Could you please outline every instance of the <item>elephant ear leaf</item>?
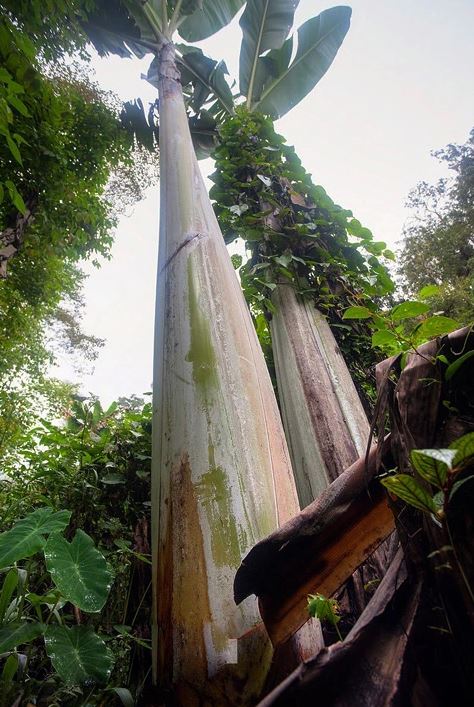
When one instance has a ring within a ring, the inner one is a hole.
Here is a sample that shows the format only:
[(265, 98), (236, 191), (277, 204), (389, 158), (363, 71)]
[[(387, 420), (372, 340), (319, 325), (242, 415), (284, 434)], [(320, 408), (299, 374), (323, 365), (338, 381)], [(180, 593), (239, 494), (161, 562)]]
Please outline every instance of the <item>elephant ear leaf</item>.
[(293, 23), (294, 13), (300, 0), (248, 0), (245, 10), (240, 20), (240, 24), (243, 34), (240, 55), (239, 72), (240, 92), (249, 99), (249, 104), (252, 104), (254, 83), (259, 57), (266, 51), (280, 48), (287, 37)]
[(65, 626), (49, 625), (45, 635), (45, 645), (46, 651), (57, 673), (67, 685), (78, 685), (88, 681), (103, 684), (107, 682), (113, 666), (113, 659), (111, 653), (100, 637), (96, 635), (90, 626), (73, 626), (69, 628)]
[(253, 109), (270, 116), (275, 119), (283, 116), (309, 93), (327, 71), (335, 57), (349, 28), (351, 11), (349, 7), (339, 6), (323, 11), (320, 15), (305, 22), (298, 30), (298, 43), (296, 55), (290, 64), (291, 53), (289, 49), (292, 38), (287, 39), (281, 48), (270, 51), (266, 56), (260, 57), (256, 72)]
[(195, 11), (180, 22), (178, 30), (179, 35), (184, 39), (191, 42), (203, 40), (212, 35), (228, 24), (244, 4), (246, 0), (202, 0)]

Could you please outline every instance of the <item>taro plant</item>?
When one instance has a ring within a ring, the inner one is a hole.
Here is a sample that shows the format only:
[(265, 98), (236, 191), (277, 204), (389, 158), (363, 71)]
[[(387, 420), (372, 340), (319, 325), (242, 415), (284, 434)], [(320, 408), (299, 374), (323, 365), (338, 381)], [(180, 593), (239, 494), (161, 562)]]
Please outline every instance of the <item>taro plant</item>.
[(50, 699), (69, 699), (91, 694), (96, 685), (105, 685), (110, 675), (113, 664), (112, 655), (101, 637), (84, 620), (82, 612), (93, 614), (100, 611), (106, 602), (113, 576), (103, 555), (98, 551), (89, 535), (78, 529), (70, 542), (65, 536), (71, 513), (65, 510), (55, 511), (48, 507), (37, 509), (18, 521), (7, 531), (0, 534), (0, 572), (3, 576), (0, 598), (0, 655), (3, 665), (0, 677), (1, 704), (7, 706), (21, 700), (38, 704), (48, 704)]

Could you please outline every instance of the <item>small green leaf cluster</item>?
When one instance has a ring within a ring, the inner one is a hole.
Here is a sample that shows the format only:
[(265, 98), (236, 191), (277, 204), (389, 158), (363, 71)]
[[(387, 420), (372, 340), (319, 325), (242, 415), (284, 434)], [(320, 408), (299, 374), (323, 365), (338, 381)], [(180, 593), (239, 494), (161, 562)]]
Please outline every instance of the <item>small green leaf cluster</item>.
[[(71, 542), (63, 536), (72, 514), (68, 511), (54, 511), (49, 507), (41, 507), (16, 522), (10, 530), (0, 534), (0, 573), (5, 575), (0, 593), (0, 650), (4, 663), (0, 679), (3, 698), (8, 694), (13, 700), (24, 693), (24, 686), (30, 682), (29, 671), (33, 644), (42, 636), (45, 651), (55, 671), (47, 681), (44, 690), (46, 694), (51, 691), (51, 683), (59, 682), (69, 686), (82, 685), (86, 682), (104, 684), (109, 678), (113, 663), (112, 655), (103, 640), (88, 625), (73, 625), (67, 604), (85, 612), (99, 612), (105, 604), (113, 577), (104, 557), (95, 547), (92, 538), (81, 530), (77, 530)], [(35, 566), (45, 565), (46, 572), (41, 582), (41, 594), (31, 591), (31, 579)], [(43, 697), (41, 687), (34, 700)]]
[(317, 594), (308, 596), (308, 604), (307, 608), (310, 616), (317, 618), (321, 621), (328, 621), (336, 630), (339, 640), (343, 640), (338, 627), (338, 624), (341, 618), (339, 611), (339, 606), (337, 600), (326, 597), (318, 592)]
[[(404, 501), (409, 505), (431, 515), (440, 521), (445, 521), (449, 504), (455, 495), (464, 484), (474, 479), (474, 475), (464, 475), (459, 479), (459, 475), (471, 464), (474, 457), (474, 433), (469, 433), (454, 441), (447, 449), (426, 449), (412, 450), (410, 457), (411, 463), (419, 478), (428, 483), (423, 483), (410, 474), (397, 474), (381, 479), (381, 483), (387, 488), (390, 493)], [(430, 492), (429, 487), (436, 490)]]
[[(423, 301), (411, 300), (397, 304), (389, 310), (384, 311), (377, 309), (373, 303), (362, 305), (351, 306), (344, 312), (343, 320), (364, 320), (368, 322), (373, 332), (371, 339), (372, 346), (378, 349), (389, 356), (406, 353), (429, 340), (449, 333), (460, 327), (458, 322), (441, 314), (430, 315), (430, 305)], [(433, 290), (433, 286), (427, 286), (420, 291), (419, 295), (422, 300), (428, 298)]]
[(275, 130), (271, 119), (240, 107), (232, 118), (227, 118), (220, 128), (220, 142), (214, 153), (217, 171), (210, 177), (214, 183), (210, 193), (226, 243), (242, 238), (251, 255), (239, 272), (245, 296), (255, 317), (271, 316), (273, 310), (272, 293), (279, 282), (290, 283), (301, 296), (312, 299), (317, 307), (327, 316), (353, 375), (363, 385), (367, 384), (368, 372), (375, 359), (368, 340), (370, 329), (358, 321), (351, 325), (342, 321), (342, 313), (348, 305), (369, 304), (390, 296), (395, 287), (383, 260), (394, 258), (383, 242), (374, 241), (371, 231), (355, 219), (351, 211), (342, 208), (333, 202), (322, 187), (314, 184), (295, 152)]
[(242, 238), (253, 255), (243, 268), (247, 297), (252, 304), (263, 303), (271, 310), (270, 293), (282, 278), (293, 283), (301, 293), (312, 296), (320, 308), (327, 310), (336, 305), (341, 296), (380, 297), (393, 291), (394, 285), (380, 257), (393, 258), (383, 242), (375, 242), (369, 229), (363, 227), (351, 212), (335, 204), (321, 186), (314, 185), (293, 149), (286, 145), (284, 138), (276, 133), (271, 120), (258, 113), (250, 113), (242, 107), (220, 127), (220, 143), (214, 153), (217, 171), (210, 177), (214, 183), (210, 193), (226, 242)]

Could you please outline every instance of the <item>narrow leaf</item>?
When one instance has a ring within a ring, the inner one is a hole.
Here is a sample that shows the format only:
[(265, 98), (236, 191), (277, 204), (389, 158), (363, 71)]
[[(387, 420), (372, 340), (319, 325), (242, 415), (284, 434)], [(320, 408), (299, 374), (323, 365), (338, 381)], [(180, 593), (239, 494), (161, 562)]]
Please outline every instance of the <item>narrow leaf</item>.
[(387, 489), (391, 493), (400, 498), (410, 505), (419, 509), (425, 512), (436, 513), (436, 505), (431, 497), (417, 482), (412, 476), (405, 474), (398, 474), (393, 476), (382, 479), (381, 482)]
[(458, 358), (452, 363), (447, 367), (445, 374), (445, 378), (448, 382), (452, 378), (463, 365), (467, 360), (474, 356), (474, 350), (472, 350), (467, 352), (463, 355)]

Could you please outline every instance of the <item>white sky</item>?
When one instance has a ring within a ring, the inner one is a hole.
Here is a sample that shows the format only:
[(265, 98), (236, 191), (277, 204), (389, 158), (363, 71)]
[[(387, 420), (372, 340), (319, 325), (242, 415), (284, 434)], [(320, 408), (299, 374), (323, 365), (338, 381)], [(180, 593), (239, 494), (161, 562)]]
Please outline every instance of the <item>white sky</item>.
[[(332, 66), (311, 94), (276, 124), (279, 132), (292, 144), (316, 183), (322, 184), (334, 200), (353, 211), (355, 216), (373, 231), (375, 238), (396, 246), (407, 214), (403, 207), (409, 190), (420, 180), (434, 181), (442, 174), (441, 168), (429, 152), (450, 142), (464, 142), (474, 124), (474, 0), (351, 0), (353, 11), (351, 27)], [(98, 394), (105, 404), (119, 396), (148, 391), (151, 387), (155, 274), (157, 255), (158, 215), (158, 187), (120, 221), (112, 254), (114, 258), (99, 270), (87, 267), (90, 276), (85, 287), (86, 307), (84, 330), (108, 340), (96, 363), (93, 375), (79, 377), (83, 391)], [(155, 99), (154, 89), (139, 77), (150, 62), (112, 58), (94, 60), (97, 82), (126, 100), (140, 96), (145, 104)], [(237, 77), (241, 33), (237, 18), (231, 25), (201, 44), (202, 49), (214, 59), (225, 59), (232, 77)], [(331, 5), (312, 0), (300, 0), (295, 26)], [(54, 374), (76, 381), (77, 377), (64, 362)], [(202, 163), (204, 173), (212, 172), (211, 160)]]

